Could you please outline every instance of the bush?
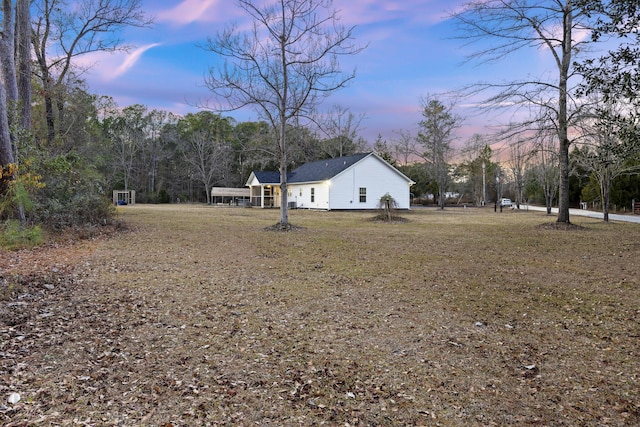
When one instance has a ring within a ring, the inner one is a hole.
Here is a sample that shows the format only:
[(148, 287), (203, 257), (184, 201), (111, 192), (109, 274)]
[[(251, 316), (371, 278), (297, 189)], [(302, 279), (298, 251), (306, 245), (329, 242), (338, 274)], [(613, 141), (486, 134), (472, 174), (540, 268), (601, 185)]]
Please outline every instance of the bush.
[(32, 217), (32, 221), (39, 224), (46, 224), (47, 228), (54, 230), (63, 230), (70, 227), (74, 228), (89, 226), (105, 225), (112, 222), (115, 211), (110, 199), (104, 192), (105, 187), (101, 176), (94, 170), (83, 165), (78, 157), (72, 155), (60, 156), (45, 161), (42, 166), (45, 185), (35, 196), (36, 204)]
[(157, 203), (163, 203), (161, 204), (170, 203), (171, 199), (170, 195), (169, 194), (165, 189), (161, 189), (158, 194), (158, 198)]
[(15, 164), (10, 164), (0, 169), (0, 219), (9, 219), (16, 218), (16, 215), (24, 219), (26, 219), (16, 212), (23, 213), (32, 211), (34, 207), (34, 203), (31, 196), (32, 193), (37, 191), (45, 186), (41, 181), (41, 177), (29, 170), (29, 164), (25, 162), (25, 165), (19, 167)]
[(0, 235), (0, 246), (9, 250), (14, 250), (19, 249), (30, 248), (41, 245), (44, 241), (44, 235), (42, 230), (39, 226), (29, 227), (23, 227), (18, 220), (8, 220), (2, 226), (2, 232)]
[(391, 221), (397, 218), (394, 214), (397, 207), (397, 204), (394, 198), (388, 193), (387, 193), (381, 197), (379, 201), (378, 206), (379, 213), (376, 217), (377, 219), (387, 221)]

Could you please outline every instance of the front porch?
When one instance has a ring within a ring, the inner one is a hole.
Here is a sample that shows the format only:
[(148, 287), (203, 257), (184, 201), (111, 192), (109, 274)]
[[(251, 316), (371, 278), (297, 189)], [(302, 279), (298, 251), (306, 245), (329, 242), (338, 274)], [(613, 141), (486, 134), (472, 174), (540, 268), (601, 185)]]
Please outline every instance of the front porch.
[(250, 187), (250, 196), (251, 206), (258, 206), (262, 208), (280, 208), (280, 190), (278, 186), (272, 185), (254, 185)]

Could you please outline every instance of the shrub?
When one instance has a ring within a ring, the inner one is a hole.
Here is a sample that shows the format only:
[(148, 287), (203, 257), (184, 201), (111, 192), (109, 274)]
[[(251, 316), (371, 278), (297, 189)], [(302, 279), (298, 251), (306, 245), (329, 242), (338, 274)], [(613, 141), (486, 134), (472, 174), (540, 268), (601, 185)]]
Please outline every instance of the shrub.
[(378, 204), (378, 207), (381, 212), (379, 213), (378, 218), (383, 220), (390, 221), (395, 218), (393, 214), (397, 206), (395, 199), (388, 193), (387, 193), (381, 197)]
[(0, 235), (0, 245), (4, 248), (11, 250), (30, 248), (41, 245), (44, 241), (44, 235), (42, 230), (39, 226), (27, 227), (22, 226), (18, 220), (7, 220), (2, 226), (2, 231)]
[(0, 192), (3, 197), (0, 197), (0, 219), (11, 219), (15, 217), (17, 211), (26, 212), (32, 211), (34, 207), (34, 202), (30, 194), (37, 191), (45, 186), (39, 175), (33, 173), (30, 169), (30, 165), (27, 161), (25, 164), (19, 167), (15, 164), (10, 164), (0, 169)]
[(35, 197), (36, 201), (36, 206), (33, 213), (33, 222), (40, 224), (46, 224), (47, 228), (54, 230), (63, 230), (70, 227), (79, 227), (105, 225), (112, 222), (115, 211), (110, 199), (105, 193), (102, 177), (92, 168), (84, 166), (76, 155), (71, 154), (63, 156), (58, 156), (43, 162), (42, 166), (44, 179), (46, 186), (39, 191)]

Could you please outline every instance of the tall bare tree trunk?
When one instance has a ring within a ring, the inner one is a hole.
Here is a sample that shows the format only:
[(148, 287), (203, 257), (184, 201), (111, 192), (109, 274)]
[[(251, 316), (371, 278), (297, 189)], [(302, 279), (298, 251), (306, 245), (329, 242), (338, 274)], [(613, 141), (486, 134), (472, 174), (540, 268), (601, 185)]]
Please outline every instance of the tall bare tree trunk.
[(603, 218), (604, 222), (609, 222), (610, 201), (610, 197), (612, 177), (608, 166), (606, 166), (601, 178), (601, 185), (600, 183), (601, 191), (601, 197), (603, 212)]
[[(8, 115), (6, 95), (3, 79), (0, 79), (0, 168), (3, 168), (10, 164), (14, 163), (11, 139), (9, 130)], [(4, 193), (4, 188), (0, 187), (0, 194)]]
[[(280, 157), (280, 163), (279, 167), (280, 175), (280, 219), (280, 226), (287, 227), (289, 223), (288, 206), (288, 193), (287, 161), (286, 138), (286, 123), (282, 122), (280, 126), (280, 139), (279, 143)], [(284, 120), (284, 115), (281, 115), (281, 119)]]
[(31, 29), (30, 0), (17, 0), (16, 5), (16, 53), (18, 65), (18, 76), (17, 81), (18, 91), (18, 95), (20, 102), (20, 114), (19, 123), (22, 130), (30, 131), (31, 127), (32, 108), (31, 61)]
[[(3, 0), (2, 4), (3, 16), (3, 29), (0, 41), (0, 60), (2, 64), (0, 70), (1, 74), (0, 85), (0, 169), (17, 161), (14, 150), (14, 146), (17, 142), (17, 135), (13, 134), (12, 129), (17, 125), (18, 97), (18, 88), (16, 76), (15, 55), (15, 34), (14, 7), (12, 0)], [(23, 224), (27, 221), (23, 206), (18, 204), (16, 214)], [(6, 191), (5, 183), (0, 183), (0, 195)], [(16, 179), (15, 172), (8, 178), (12, 180)]]
[(17, 99), (17, 87), (15, 75), (14, 44), (13, 2), (10, 0), (2, 0), (3, 26), (3, 30), (0, 34), (0, 142), (0, 167), (4, 167), (15, 162), (12, 144), (12, 136), (10, 131), (12, 122), (12, 110)]
[(569, 212), (569, 149), (571, 142), (568, 137), (567, 85), (571, 63), (571, 59), (573, 46), (572, 34), (573, 20), (573, 7), (570, 0), (568, 1), (564, 10), (563, 19), (563, 32), (562, 55), (560, 66), (559, 85), (558, 126), (559, 148), (559, 170), (560, 174), (559, 181), (558, 213), (557, 222), (570, 223)]

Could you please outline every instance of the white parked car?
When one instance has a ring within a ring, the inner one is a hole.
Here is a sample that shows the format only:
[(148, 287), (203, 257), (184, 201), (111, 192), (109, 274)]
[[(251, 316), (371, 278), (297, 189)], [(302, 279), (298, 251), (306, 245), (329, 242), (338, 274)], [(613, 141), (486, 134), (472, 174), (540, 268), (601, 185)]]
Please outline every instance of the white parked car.
[(506, 198), (502, 198), (501, 200), (500, 198), (500, 206), (503, 207), (510, 207), (512, 206), (512, 202), (510, 199)]

